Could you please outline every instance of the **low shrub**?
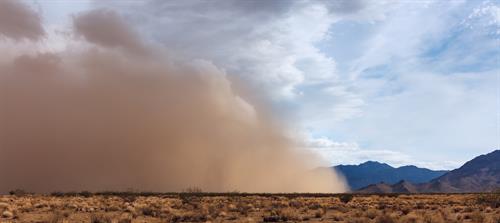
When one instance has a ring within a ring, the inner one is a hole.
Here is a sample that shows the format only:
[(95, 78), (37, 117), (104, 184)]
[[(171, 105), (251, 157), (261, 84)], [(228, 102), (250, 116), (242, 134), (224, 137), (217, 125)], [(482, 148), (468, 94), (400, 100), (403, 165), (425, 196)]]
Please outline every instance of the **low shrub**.
[(377, 223), (396, 223), (397, 221), (391, 216), (387, 214), (383, 214), (379, 216), (375, 219), (375, 222)]
[(339, 198), (341, 202), (346, 203), (350, 202), (353, 198), (354, 196), (351, 194), (342, 194)]
[(9, 191), (10, 196), (11, 195), (18, 196), (24, 196), (28, 194), (30, 194), (25, 191), (26, 190), (21, 189), (17, 189)]
[(108, 216), (107, 216), (100, 214), (92, 214), (90, 217), (90, 223), (112, 223), (112, 219)]
[(485, 205), (489, 206), (493, 208), (500, 208), (500, 189), (497, 190), (491, 193), (479, 194), (476, 199), (476, 203), (480, 205)]

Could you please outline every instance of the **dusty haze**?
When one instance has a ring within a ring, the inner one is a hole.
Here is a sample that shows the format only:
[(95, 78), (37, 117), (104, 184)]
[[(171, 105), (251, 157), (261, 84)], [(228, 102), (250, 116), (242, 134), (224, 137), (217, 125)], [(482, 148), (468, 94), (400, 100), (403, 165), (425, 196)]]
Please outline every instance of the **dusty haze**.
[[(146, 191), (179, 191), (188, 187), (199, 187), (206, 191), (285, 192), (341, 192), (346, 190), (345, 184), (332, 172), (311, 171), (312, 156), (294, 149), (294, 144), (284, 136), (284, 132), (266, 108), (253, 105), (238, 95), (222, 71), (207, 61), (177, 62), (174, 55), (168, 55), (148, 45), (114, 11), (94, 10), (73, 17), (73, 41), (80, 44), (69, 44), (65, 51), (32, 50), (0, 55), (0, 188), (0, 192), (18, 188), (38, 192), (81, 190), (124, 190), (130, 188)], [(0, 8), (11, 8), (0, 12), (1, 16), (11, 18), (0, 23), (0, 49), (23, 44), (42, 46), (47, 36), (41, 25), (37, 14), (17, 1), (2, 0)], [(19, 21), (26, 24), (17, 27)]]

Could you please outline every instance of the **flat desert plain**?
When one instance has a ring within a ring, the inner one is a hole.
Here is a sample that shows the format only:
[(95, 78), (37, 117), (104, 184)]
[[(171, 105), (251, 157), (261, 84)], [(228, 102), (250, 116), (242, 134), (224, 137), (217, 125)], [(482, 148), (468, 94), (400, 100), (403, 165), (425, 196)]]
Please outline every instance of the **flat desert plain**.
[(449, 222), (500, 223), (500, 211), (498, 195), (492, 194), (432, 194), (402, 195), (318, 194), (241, 194), (237, 193), (223, 194), (203, 194), (182, 193), (178, 194), (148, 195), (130, 194), (108, 195), (104, 194), (46, 195), (0, 195), (0, 207), (1, 215), (0, 222), (34, 222), (45, 223), (68, 222), (103, 223), (114, 222), (118, 223), (137, 222), (303, 222), (349, 222), (356, 223), (369, 222), (384, 223), (399, 222), (432, 223)]

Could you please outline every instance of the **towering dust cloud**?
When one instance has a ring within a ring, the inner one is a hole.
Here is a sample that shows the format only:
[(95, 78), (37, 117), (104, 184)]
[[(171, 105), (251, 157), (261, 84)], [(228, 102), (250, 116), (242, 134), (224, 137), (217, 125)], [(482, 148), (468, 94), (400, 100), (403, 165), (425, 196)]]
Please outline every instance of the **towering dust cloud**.
[[(14, 31), (4, 26), (16, 26), (17, 20), (10, 20), (12, 24), (0, 23), (1, 49), (29, 43), (36, 48), (0, 56), (0, 180), (0, 192), (18, 188), (38, 192), (88, 190), (124, 190), (130, 188), (146, 191), (179, 191), (188, 187), (201, 187), (204, 191), (287, 192), (340, 192), (346, 189), (344, 183), (332, 172), (313, 172), (306, 163), (307, 156), (297, 151), (265, 109), (251, 105), (236, 93), (222, 71), (207, 61), (178, 62), (149, 46), (113, 11), (96, 10), (73, 17), (73, 41), (66, 49), (55, 52), (40, 49), (49, 36), (35, 24), (20, 26)], [(30, 11), (21, 15), (37, 18), (23, 18), (27, 21), (39, 21), (37, 15), (24, 6), (20, 8), (17, 1), (2, 0), (0, 7), (15, 5), (19, 10)], [(16, 10), (1, 12), (8, 13), (17, 14)]]

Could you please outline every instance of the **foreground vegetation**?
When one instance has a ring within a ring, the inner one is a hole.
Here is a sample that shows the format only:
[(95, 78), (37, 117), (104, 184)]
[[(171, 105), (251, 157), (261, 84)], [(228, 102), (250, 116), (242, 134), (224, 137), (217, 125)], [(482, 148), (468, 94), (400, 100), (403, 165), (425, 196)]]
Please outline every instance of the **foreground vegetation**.
[(137, 222), (294, 222), (300, 221), (317, 222), (345, 222), (360, 223), (364, 222), (387, 223), (395, 222), (422, 223), (458, 222), (489, 223), (500, 223), (500, 217), (499, 194), (459, 194), (375, 195), (329, 194), (252, 194), (230, 193), (221, 194), (209, 193), (203, 193), (196, 191), (188, 193), (170, 193), (166, 194), (144, 193), (117, 193), (109, 192), (92, 194), (88, 192), (74, 193), (54, 193), (50, 195), (35, 195), (16, 193), (9, 195), (0, 196), (0, 209), (1, 215), (0, 222), (45, 222), (49, 223), (66, 222), (118, 223)]

